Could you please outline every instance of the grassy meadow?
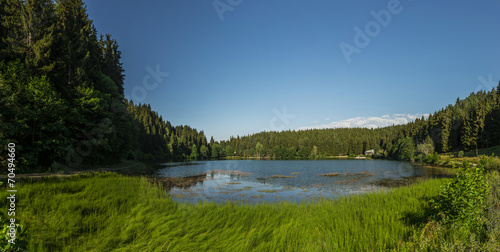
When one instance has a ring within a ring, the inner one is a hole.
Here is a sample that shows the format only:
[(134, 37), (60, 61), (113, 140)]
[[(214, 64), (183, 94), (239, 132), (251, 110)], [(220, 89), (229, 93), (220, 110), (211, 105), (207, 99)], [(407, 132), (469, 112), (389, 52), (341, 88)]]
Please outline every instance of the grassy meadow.
[[(239, 205), (229, 203), (222, 205), (211, 203), (188, 204), (174, 202), (162, 188), (152, 184), (145, 178), (124, 176), (113, 173), (95, 173), (62, 178), (48, 178), (37, 181), (24, 181), (18, 184), (18, 217), (23, 225), (29, 227), (29, 251), (246, 251), (250, 250), (265, 251), (366, 251), (397, 250), (425, 224), (425, 211), (429, 198), (437, 195), (441, 190), (442, 180), (434, 179), (384, 192), (375, 192), (327, 200), (319, 200), (299, 204), (288, 202), (277, 204)], [(4, 191), (0, 197), (7, 197)]]

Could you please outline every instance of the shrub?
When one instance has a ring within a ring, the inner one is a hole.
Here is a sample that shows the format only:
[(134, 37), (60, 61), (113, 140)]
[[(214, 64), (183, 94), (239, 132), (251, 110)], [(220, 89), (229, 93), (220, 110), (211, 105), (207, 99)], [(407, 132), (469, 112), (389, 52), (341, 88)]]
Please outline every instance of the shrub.
[(450, 164), (451, 161), (451, 157), (449, 156), (447, 156), (444, 162), (445, 166), (446, 165)]
[(436, 152), (433, 154), (429, 154), (425, 157), (424, 162), (424, 163), (431, 164), (438, 164), (439, 162), (439, 156)]
[(493, 153), (491, 156), (482, 155), (481, 158), (481, 160), (483, 163), (485, 170), (489, 171), (496, 170), (500, 170), (500, 158), (495, 157)]
[(459, 223), (464, 225), (477, 234), (483, 223), (483, 216), (485, 212), (485, 203), (489, 188), (485, 178), (484, 162), (480, 162), (476, 167), (472, 167), (470, 163), (464, 162), (463, 168), (459, 168), (455, 178), (443, 186), (444, 190), (436, 199), (431, 201), (431, 203), (436, 211), (435, 218), (441, 220), (445, 223)]
[(420, 163), (424, 160), (423, 159), (421, 152), (420, 154), (414, 157), (415, 161), (415, 162)]
[(459, 158), (463, 158), (464, 156), (464, 152), (463, 151), (459, 151), (457, 157)]

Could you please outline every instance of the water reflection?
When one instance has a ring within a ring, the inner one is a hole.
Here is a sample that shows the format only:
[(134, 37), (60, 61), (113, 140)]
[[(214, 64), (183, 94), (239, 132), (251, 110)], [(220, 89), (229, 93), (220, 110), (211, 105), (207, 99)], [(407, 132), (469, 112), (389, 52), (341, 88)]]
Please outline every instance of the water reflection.
[(444, 169), (432, 169), (412, 165), (406, 162), (379, 160), (323, 160), (285, 161), (253, 160), (229, 160), (227, 161), (215, 161), (180, 163), (171, 164), (167, 167), (158, 171), (156, 180), (170, 190), (170, 194), (174, 200), (185, 202), (214, 201), (221, 203), (227, 201), (252, 203), (265, 201), (272, 202), (287, 200), (298, 202), (314, 198), (328, 198), (374, 190), (383, 190), (388, 187), (407, 185), (422, 178), (449, 176)]

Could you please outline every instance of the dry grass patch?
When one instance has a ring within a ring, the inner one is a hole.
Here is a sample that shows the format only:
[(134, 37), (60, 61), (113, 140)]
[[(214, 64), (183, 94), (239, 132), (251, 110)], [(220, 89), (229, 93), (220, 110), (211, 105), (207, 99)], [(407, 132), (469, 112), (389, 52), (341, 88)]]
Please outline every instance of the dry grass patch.
[(341, 174), (339, 173), (329, 173), (325, 174), (317, 174), (320, 176), (326, 176), (333, 177), (338, 176)]

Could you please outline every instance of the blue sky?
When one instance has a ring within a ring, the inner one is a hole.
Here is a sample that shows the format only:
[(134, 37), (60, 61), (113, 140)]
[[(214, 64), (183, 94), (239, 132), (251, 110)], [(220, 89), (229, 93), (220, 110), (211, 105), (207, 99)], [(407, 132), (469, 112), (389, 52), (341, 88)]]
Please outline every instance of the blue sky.
[(99, 33), (110, 33), (119, 43), (125, 70), (125, 95), (136, 102), (147, 103), (173, 125), (189, 125), (218, 140), (270, 130), (361, 126), (374, 127), (406, 122), (424, 114), (432, 113), (479, 89), (492, 89), (500, 79), (500, 2), (492, 0), (478, 1), (428, 1), (412, 0), (371, 1), (223, 0), (210, 1), (156, 0), (137, 1), (127, 0), (86, 0), (87, 10)]

